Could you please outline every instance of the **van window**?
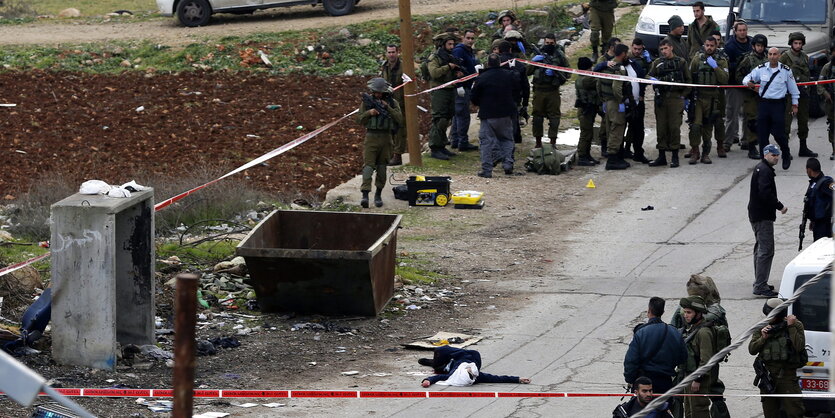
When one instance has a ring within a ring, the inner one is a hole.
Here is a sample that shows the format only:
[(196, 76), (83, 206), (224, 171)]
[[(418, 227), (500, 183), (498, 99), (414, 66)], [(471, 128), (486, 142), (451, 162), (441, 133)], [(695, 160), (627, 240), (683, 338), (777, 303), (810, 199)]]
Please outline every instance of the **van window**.
[[(819, 282), (806, 289), (802, 295), (793, 303), (793, 313), (803, 324), (806, 331), (814, 331), (829, 332), (829, 311), (831, 274), (827, 273)], [(801, 275), (796, 278), (795, 285), (795, 291), (815, 275)]]
[[(691, 6), (695, 3), (700, 0), (650, 0), (648, 4), (655, 5), (660, 5), (683, 6)], [(729, 0), (701, 0), (705, 3), (705, 7), (727, 7), (731, 6)]]
[(742, 8), (741, 18), (745, 20), (752, 21), (756, 23), (793, 23), (797, 24), (806, 23), (824, 23), (826, 18), (826, 9), (827, 1), (821, 0), (746, 0)]

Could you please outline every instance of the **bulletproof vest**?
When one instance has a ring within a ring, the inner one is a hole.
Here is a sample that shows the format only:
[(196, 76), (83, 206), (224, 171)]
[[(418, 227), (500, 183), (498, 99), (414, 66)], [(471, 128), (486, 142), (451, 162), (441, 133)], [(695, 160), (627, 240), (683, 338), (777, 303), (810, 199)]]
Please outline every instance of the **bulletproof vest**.
[(799, 57), (789, 50), (782, 53), (790, 58), (790, 65), (789, 65), (796, 80), (800, 82), (811, 81), (810, 69), (808, 63), (808, 56), (804, 53), (800, 52)]
[(581, 75), (575, 82), (576, 97), (577, 103), (581, 107), (588, 107), (597, 106), (599, 103), (598, 95), (595, 89), (590, 89), (582, 88), (583, 82), (589, 77)]
[[(709, 85), (714, 85), (719, 84), (715, 74), (714, 69), (709, 66), (706, 61), (707, 57), (704, 53), (699, 53), (696, 58), (699, 60), (699, 65), (696, 74), (694, 74), (695, 82), (696, 84)], [(718, 60), (718, 57), (714, 57), (714, 59)]]
[[(598, 92), (601, 100), (607, 100), (615, 97), (613, 86), (613, 80), (611, 79), (602, 78), (598, 80)], [(601, 72), (605, 73), (614, 74), (622, 74), (622, 64), (613, 69), (606, 66)]]
[[(565, 83), (565, 78), (562, 73), (553, 69), (554, 75), (550, 76), (546, 75), (546, 68), (537, 67), (533, 76), (533, 84), (541, 86), (553, 86), (558, 87)], [(543, 63), (550, 65), (560, 65), (555, 56), (545, 54)]]
[[(389, 131), (395, 128), (394, 121), (388, 116), (377, 115), (369, 117), (365, 125), (368, 130), (385, 130)], [(383, 100), (385, 100), (388, 104), (390, 108), (394, 108), (394, 104), (390, 97)]]
[(760, 354), (763, 360), (767, 362), (773, 361), (778, 362), (783, 362), (789, 360), (790, 355), (789, 346), (789, 340), (787, 331), (784, 330), (778, 333), (778, 335), (771, 335), (766, 339)]
[(829, 187), (832, 181), (832, 178), (828, 176), (824, 176), (815, 184), (815, 188), (807, 192), (807, 200), (808, 208), (807, 215), (815, 220), (831, 218), (831, 212), (832, 202), (822, 191), (824, 188)]
[(684, 64), (683, 60), (674, 57), (669, 59), (665, 58), (661, 58), (661, 63), (656, 68), (658, 75), (656, 78), (662, 81), (675, 82), (684, 82), (685, 80), (683, 68)]

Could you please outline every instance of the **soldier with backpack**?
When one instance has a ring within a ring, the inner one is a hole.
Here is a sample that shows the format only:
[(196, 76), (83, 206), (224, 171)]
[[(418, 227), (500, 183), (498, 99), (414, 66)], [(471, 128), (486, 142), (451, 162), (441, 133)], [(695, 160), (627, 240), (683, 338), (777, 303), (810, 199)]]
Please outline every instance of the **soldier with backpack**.
[[(456, 87), (453, 85), (430, 92), (431, 99), (432, 125), (428, 135), (429, 139), (430, 157), (442, 160), (448, 160), (450, 156), (457, 155), (445, 148), (448, 141), (446, 131), (454, 115)], [(433, 37), (437, 50), (429, 57), (426, 67), (429, 77), (429, 87), (436, 87), (454, 80), (463, 76), (462, 62), (451, 54), (458, 38), (452, 33), (444, 32)], [(425, 72), (422, 65), (421, 70)]]
[[(805, 366), (808, 360), (808, 355), (805, 344), (805, 336), (803, 324), (793, 315), (788, 315), (784, 309), (770, 323), (753, 334), (749, 346), (749, 353), (757, 356), (754, 367), (761, 372), (757, 376), (760, 382), (761, 394), (802, 394), (801, 390), (798, 384), (797, 368)], [(801, 397), (762, 397), (762, 403), (763, 413), (766, 418), (776, 418), (782, 416), (790, 418), (799, 418), (804, 416), (804, 405)], [(763, 313), (767, 315), (785, 300), (777, 298), (771, 298), (763, 305)], [(786, 414), (781, 416), (781, 410)]]
[[(688, 354), (686, 362), (679, 369), (679, 373), (683, 376), (689, 375), (702, 366), (717, 352), (716, 333), (713, 324), (705, 322), (704, 315), (708, 312), (703, 297), (695, 295), (680, 299), (680, 305), (683, 309), (684, 318), (687, 324), (683, 334)], [(698, 396), (684, 398), (684, 415), (690, 418), (711, 418), (710, 407), (710, 401), (708, 397)], [(718, 367), (714, 367), (708, 372), (700, 376), (685, 389), (685, 394), (700, 394), (705, 395), (710, 393), (710, 387), (718, 376)]]

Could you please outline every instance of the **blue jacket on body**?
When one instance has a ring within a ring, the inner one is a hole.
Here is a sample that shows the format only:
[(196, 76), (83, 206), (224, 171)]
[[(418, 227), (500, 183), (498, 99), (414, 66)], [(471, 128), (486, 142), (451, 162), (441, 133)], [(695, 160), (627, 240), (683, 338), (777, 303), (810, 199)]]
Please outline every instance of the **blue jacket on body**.
[(687, 358), (687, 351), (681, 333), (675, 328), (665, 323), (659, 318), (655, 317), (637, 328), (628, 349), (624, 362), (624, 376), (627, 383), (632, 383), (642, 374), (654, 374), (668, 376), (674, 376), (676, 366), (685, 362)]
[[(476, 58), (473, 49), (459, 42), (454, 48), (452, 52), (452, 55), (462, 60), (462, 68), (465, 75), (474, 74), (476, 71), (474, 67), (480, 63)], [(465, 88), (470, 88), (472, 85), (472, 80), (462, 83)]]

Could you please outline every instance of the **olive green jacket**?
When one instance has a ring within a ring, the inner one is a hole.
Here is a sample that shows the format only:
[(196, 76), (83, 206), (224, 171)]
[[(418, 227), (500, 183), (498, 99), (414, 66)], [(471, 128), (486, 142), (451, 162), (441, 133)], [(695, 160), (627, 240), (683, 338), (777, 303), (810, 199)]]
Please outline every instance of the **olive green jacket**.
[[(690, 72), (696, 84), (709, 84), (706, 82), (700, 81), (698, 76), (700, 71), (711, 70), (717, 85), (724, 85), (728, 83), (729, 77), (728, 63), (726, 59), (718, 56), (714, 53), (713, 57), (717, 64), (715, 69), (710, 67), (706, 61), (708, 57), (705, 53), (699, 53), (692, 58), (690, 66)], [(722, 92), (717, 88), (699, 88), (699, 95), (703, 97), (718, 97)]]
[(695, 20), (689, 25), (688, 30), (689, 56), (694, 56), (699, 52), (703, 45), (705, 40), (709, 37), (711, 32), (715, 30), (720, 30), (719, 25), (713, 20), (711, 16), (706, 16), (707, 20), (700, 28)]
[[(381, 65), (380, 72), (380, 77), (385, 79), (394, 88), (403, 83), (402, 74), (403, 74), (402, 61), (399, 57), (397, 61), (393, 66), (387, 60)], [(403, 109), (404, 105), (404, 89), (401, 88), (393, 92), (393, 96)]]
[(804, 82), (811, 81), (810, 69), (808, 64), (809, 60), (807, 55), (802, 51), (798, 54), (796, 54), (790, 49), (783, 52), (779, 60), (779, 62), (791, 68), (793, 74), (797, 82)]

